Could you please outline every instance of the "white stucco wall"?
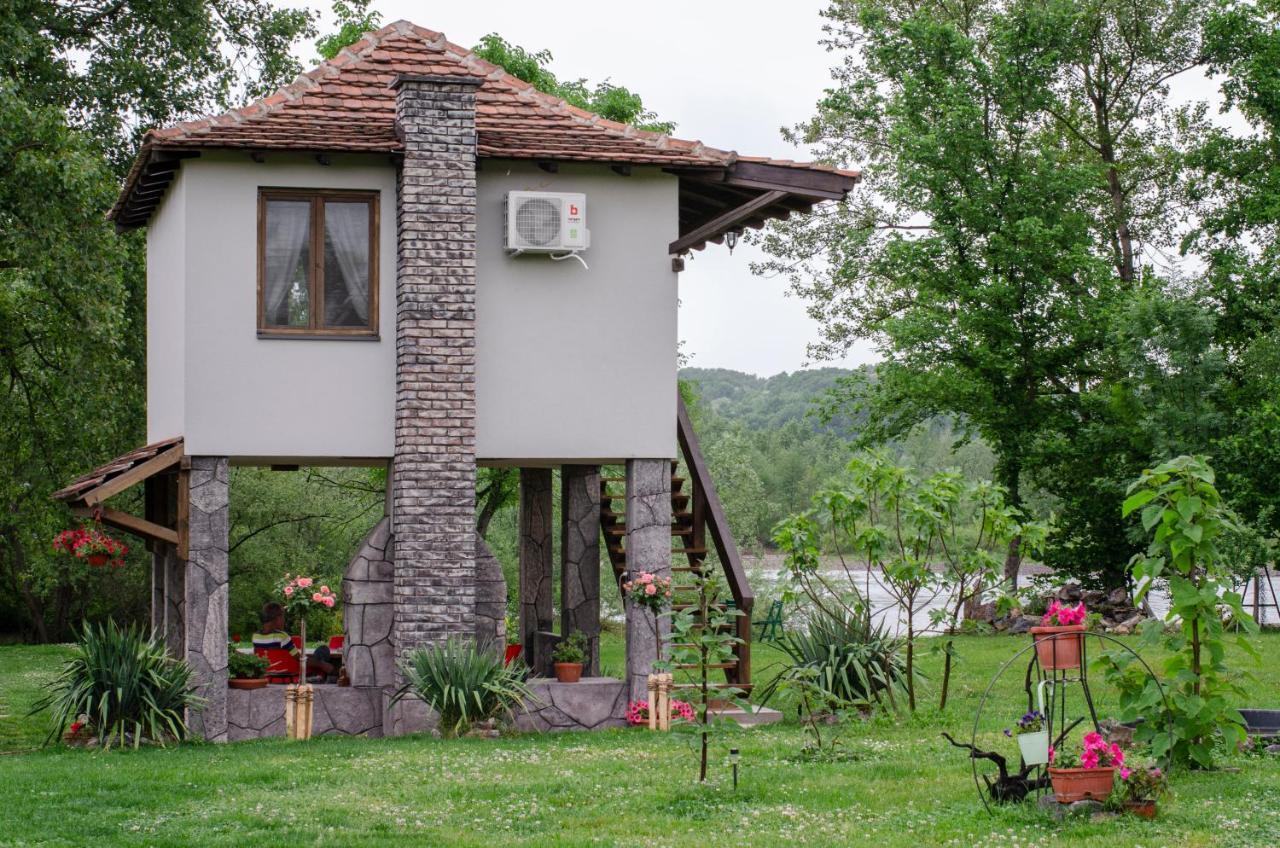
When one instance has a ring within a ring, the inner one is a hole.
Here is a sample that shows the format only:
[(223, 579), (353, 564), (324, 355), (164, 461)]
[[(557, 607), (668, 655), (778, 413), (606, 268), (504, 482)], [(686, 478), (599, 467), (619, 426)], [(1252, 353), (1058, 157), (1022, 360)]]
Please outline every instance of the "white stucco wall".
[(184, 382), (185, 344), (185, 301), (186, 180), (180, 170), (150, 222), (147, 235), (147, 431), (148, 443), (181, 435), (185, 433)]
[[(578, 461), (672, 456), (676, 448), (677, 282), (666, 247), (678, 231), (678, 179), (657, 169), (637, 169), (627, 178), (600, 166), (561, 164), (558, 174), (546, 173), (531, 163), (485, 161), (478, 178), (477, 389), (477, 456), (486, 461)], [(509, 190), (584, 192), (592, 246), (583, 254), (590, 270), (573, 261), (554, 262), (545, 256), (508, 257), (503, 248), (503, 196)]]
[[(276, 155), (256, 164), (245, 155), (208, 153), (187, 161), (151, 223), (148, 239), (148, 430), (153, 439), (184, 433), (188, 454), (275, 461), (386, 458), (393, 454), (395, 391), (395, 169), (385, 157), (336, 157), (325, 167), (308, 157)], [(528, 163), (486, 161), (478, 177), (477, 335), (477, 455), (481, 461), (516, 464), (602, 461), (673, 455), (675, 447), (677, 281), (665, 246), (677, 236), (677, 179), (654, 168), (623, 177), (605, 167), (563, 165), (556, 175)], [(380, 190), (379, 340), (259, 339), (256, 324), (257, 197), (259, 187)], [(503, 249), (503, 196), (517, 190), (584, 192), (592, 243), (584, 256), (591, 268), (538, 256), (509, 257)]]
[[(185, 412), (186, 452), (247, 458), (351, 458), (384, 457), (392, 455), (395, 381), (394, 317), (395, 245), (395, 170), (386, 158), (335, 157), (327, 167), (306, 156), (268, 156), (264, 163), (254, 163), (245, 155), (205, 154), (182, 165), (186, 193)], [(259, 187), (380, 190), (379, 339), (260, 339), (257, 335), (257, 203)]]

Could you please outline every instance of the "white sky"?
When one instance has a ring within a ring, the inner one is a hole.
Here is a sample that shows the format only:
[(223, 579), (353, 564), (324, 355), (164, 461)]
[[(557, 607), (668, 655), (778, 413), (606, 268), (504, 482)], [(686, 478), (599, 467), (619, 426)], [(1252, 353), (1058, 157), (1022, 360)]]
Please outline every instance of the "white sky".
[[(497, 32), (510, 42), (532, 50), (548, 49), (555, 57), (550, 69), (563, 79), (585, 77), (593, 83), (608, 78), (641, 94), (647, 108), (678, 124), (675, 136), (746, 154), (807, 160), (806, 152), (783, 142), (778, 129), (808, 118), (829, 77), (830, 56), (819, 46), (822, 0), (790, 0), (786, 4), (719, 0), (650, 0), (642, 6), (612, 2), (570, 3), (501, 0), (430, 4), (405, 0), (374, 0), (385, 24), (401, 18), (443, 33), (453, 42), (471, 48), (488, 32)], [(755, 277), (748, 264), (762, 255), (754, 248), (740, 243), (731, 256), (723, 244), (695, 253), (681, 277), (680, 335), (691, 366), (724, 367), (765, 375), (801, 368), (807, 361), (806, 344), (817, 338), (817, 325), (806, 315), (804, 302), (788, 295), (784, 280)], [(280, 4), (307, 5), (322, 12), (321, 32), (332, 31), (329, 1)], [(833, 364), (851, 365), (872, 360), (872, 351), (864, 350)], [(316, 57), (311, 45), (306, 45), (299, 56), (308, 64)]]

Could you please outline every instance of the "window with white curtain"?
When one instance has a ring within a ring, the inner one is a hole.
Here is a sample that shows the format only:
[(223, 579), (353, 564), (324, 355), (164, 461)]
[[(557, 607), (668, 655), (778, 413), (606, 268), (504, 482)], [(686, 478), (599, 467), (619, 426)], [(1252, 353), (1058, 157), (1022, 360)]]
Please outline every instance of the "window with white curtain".
[(378, 194), (373, 192), (334, 191), (263, 188), (259, 197), (259, 257), (258, 328), (260, 336), (314, 336), (377, 337), (377, 264)]

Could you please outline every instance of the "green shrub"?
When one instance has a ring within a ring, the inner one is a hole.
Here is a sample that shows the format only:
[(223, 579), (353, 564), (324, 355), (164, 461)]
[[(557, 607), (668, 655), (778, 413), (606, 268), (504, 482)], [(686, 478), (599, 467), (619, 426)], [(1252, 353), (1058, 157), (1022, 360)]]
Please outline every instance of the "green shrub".
[(146, 637), (139, 627), (120, 627), (109, 619), (103, 626), (85, 625), (73, 655), (65, 664), (46, 695), (35, 704), (32, 713), (50, 709), (54, 723), (45, 744), (59, 738), (68, 726), (86, 715), (89, 730), (104, 747), (125, 743), (128, 732), (136, 748), (144, 736), (155, 742), (183, 739), (188, 734), (184, 716), (186, 708), (202, 706), (203, 702), (194, 692), (190, 665), (170, 658), (160, 640)]
[(236, 649), (231, 649), (228, 656), (228, 673), (230, 678), (247, 679), (258, 679), (264, 677), (269, 666), (268, 660), (253, 653), (242, 653)]
[(519, 661), (506, 666), (502, 653), (477, 646), (473, 640), (452, 638), (444, 643), (417, 649), (406, 656), (399, 664), (405, 683), (393, 694), (392, 706), (408, 695), (415, 695), (439, 714), (442, 735), (464, 734), (472, 724), (517, 710), (533, 696), (524, 682), (525, 669)]
[(580, 631), (575, 630), (557, 644), (553, 650), (552, 656), (553, 662), (558, 663), (581, 664), (586, 660), (587, 642), (585, 635)]
[(833, 714), (851, 706), (863, 709), (885, 704), (896, 707), (897, 699), (905, 691), (907, 672), (901, 653), (905, 640), (891, 634), (883, 623), (875, 625), (868, 610), (859, 610), (852, 613), (815, 612), (809, 615), (804, 627), (786, 631), (775, 644), (792, 663), (763, 687), (760, 694), (762, 704), (779, 688), (795, 688), (790, 685), (801, 681), (810, 694), (818, 693)]

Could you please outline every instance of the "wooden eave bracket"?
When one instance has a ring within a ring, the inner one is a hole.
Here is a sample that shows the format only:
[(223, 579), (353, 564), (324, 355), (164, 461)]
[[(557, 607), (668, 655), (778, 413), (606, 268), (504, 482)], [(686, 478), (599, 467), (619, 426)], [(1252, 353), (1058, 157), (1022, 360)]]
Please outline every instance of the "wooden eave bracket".
[(767, 208), (783, 200), (788, 196), (788, 192), (775, 190), (766, 192), (716, 217), (669, 244), (668, 253), (677, 255), (700, 245), (708, 240), (720, 235), (749, 219), (758, 216)]
[(181, 469), (184, 457), (184, 446), (180, 443), (149, 460), (107, 480), (80, 496), (71, 507), (73, 514), (99, 521), (106, 525), (147, 539), (177, 546), (185, 560), (185, 511), (179, 501), (177, 526), (171, 528), (147, 519), (104, 505), (107, 499), (158, 474), (179, 466), (180, 483), (186, 472)]

